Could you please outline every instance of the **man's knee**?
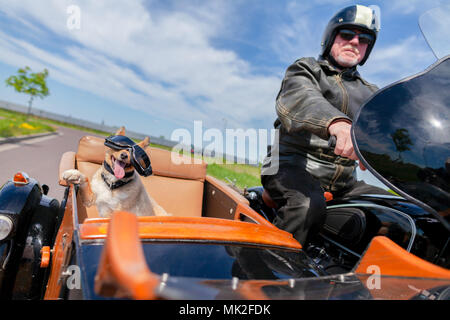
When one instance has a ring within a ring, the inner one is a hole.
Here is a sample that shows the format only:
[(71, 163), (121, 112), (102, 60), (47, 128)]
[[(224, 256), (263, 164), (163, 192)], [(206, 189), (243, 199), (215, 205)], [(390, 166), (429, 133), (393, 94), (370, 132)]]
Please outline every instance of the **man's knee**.
[(311, 193), (305, 194), (298, 191), (294, 191), (285, 192), (284, 199), (284, 203), (279, 208), (278, 213), (279, 219), (284, 220), (285, 229), (289, 224), (289, 229), (292, 231), (296, 229), (307, 230), (308, 228), (321, 222), (324, 216), (326, 207), (325, 201), (322, 193)]

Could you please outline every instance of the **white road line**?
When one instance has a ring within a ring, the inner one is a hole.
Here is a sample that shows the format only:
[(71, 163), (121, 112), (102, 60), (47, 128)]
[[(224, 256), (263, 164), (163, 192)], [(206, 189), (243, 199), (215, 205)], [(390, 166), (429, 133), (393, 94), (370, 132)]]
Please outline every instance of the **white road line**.
[(4, 145), (0, 145), (0, 152), (6, 151), (12, 149), (14, 149), (18, 147), (17, 145), (9, 144), (2, 144)]
[(27, 140), (25, 140), (21, 143), (24, 144), (32, 144), (37, 143), (43, 141), (49, 140), (61, 135), (61, 134), (57, 133), (59, 134), (47, 136), (44, 137), (34, 138)]
[(29, 145), (40, 142), (52, 139), (64, 135), (61, 133), (57, 133), (59, 134), (42, 137), (34, 138), (33, 138), (29, 140), (25, 140), (19, 143), (8, 143), (1, 145), (0, 146), (0, 152), (1, 152), (13, 149), (20, 147), (24, 145)]

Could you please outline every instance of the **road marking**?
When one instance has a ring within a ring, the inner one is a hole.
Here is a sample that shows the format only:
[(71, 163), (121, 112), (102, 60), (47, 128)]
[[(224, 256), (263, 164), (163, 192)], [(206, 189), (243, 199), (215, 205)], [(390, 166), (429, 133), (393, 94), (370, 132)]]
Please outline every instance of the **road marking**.
[(3, 144), (5, 145), (0, 145), (0, 152), (6, 151), (12, 149), (17, 148), (18, 146), (10, 144)]
[(52, 139), (64, 135), (61, 133), (57, 133), (56, 135), (52, 135), (43, 137), (34, 138), (16, 143), (8, 143), (1, 145), (0, 146), (0, 152), (1, 152), (13, 149), (20, 147), (24, 145), (31, 145), (40, 142)]

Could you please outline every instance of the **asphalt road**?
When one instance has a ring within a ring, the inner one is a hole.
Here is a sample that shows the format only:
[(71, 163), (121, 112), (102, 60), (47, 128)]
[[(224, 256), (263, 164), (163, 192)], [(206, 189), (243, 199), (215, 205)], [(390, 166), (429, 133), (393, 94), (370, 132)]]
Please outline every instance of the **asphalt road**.
[(68, 151), (76, 151), (80, 138), (85, 135), (92, 135), (94, 134), (63, 127), (58, 127), (58, 135), (54, 135), (22, 141), (16, 143), (0, 144), (0, 186), (13, 177), (16, 172), (20, 171), (24, 171), (31, 177), (39, 181), (41, 185), (45, 184), (49, 186), (49, 196), (61, 201), (64, 194), (64, 188), (58, 184), (58, 176), (59, 164), (62, 154)]

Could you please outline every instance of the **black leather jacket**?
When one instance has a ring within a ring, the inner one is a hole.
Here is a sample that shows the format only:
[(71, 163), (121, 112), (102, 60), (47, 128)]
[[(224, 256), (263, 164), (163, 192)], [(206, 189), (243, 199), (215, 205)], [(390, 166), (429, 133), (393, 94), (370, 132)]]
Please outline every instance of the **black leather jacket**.
[(327, 190), (336, 191), (354, 180), (355, 161), (337, 156), (333, 152), (328, 146), (328, 127), (335, 119), (346, 119), (350, 122), (358, 109), (378, 88), (362, 79), (355, 67), (340, 72), (326, 60), (321, 59), (317, 60), (311, 57), (298, 60), (288, 67), (276, 100), (276, 109), (278, 117), (273, 125), (279, 130), (279, 142), (275, 141), (271, 151), (266, 158), (263, 165), (262, 174), (272, 174), (265, 171), (270, 165), (275, 166), (273, 155), (279, 154), (279, 165), (296, 163), (305, 166), (306, 170), (321, 181), (322, 187)]

